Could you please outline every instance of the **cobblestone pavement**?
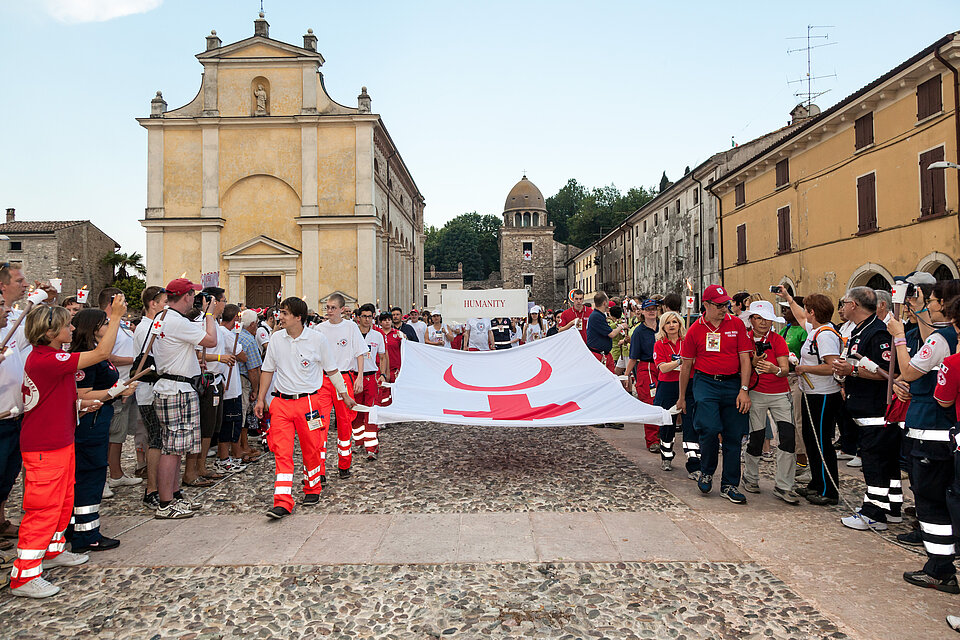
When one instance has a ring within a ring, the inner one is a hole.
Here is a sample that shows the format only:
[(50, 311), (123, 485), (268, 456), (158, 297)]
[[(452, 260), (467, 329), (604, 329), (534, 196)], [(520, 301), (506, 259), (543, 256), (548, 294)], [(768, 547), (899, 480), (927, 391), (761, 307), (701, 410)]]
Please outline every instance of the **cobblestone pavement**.
[(31, 624), (3, 636), (18, 639), (62, 637), (131, 638), (394, 638), (617, 638), (845, 638), (836, 625), (801, 600), (777, 578), (752, 563), (633, 563), (629, 564), (528, 564), (313, 567), (309, 566), (145, 569), (58, 569), (58, 581), (74, 595), (52, 603), (6, 599), (0, 602), (0, 616), (8, 620), (29, 620)]

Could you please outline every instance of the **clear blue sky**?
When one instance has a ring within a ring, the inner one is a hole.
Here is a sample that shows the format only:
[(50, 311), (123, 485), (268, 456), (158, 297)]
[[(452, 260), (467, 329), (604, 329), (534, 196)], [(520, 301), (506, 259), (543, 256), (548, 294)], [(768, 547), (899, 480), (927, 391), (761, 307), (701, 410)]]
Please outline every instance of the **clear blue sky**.
[[(459, 2), (378, 1), (354, 2), (264, 0), (273, 38), (297, 44), (309, 26), (318, 36), (327, 90), (336, 101), (352, 105), (365, 84), (426, 199), (426, 224), (439, 224), (465, 211), (500, 214), (506, 194), (525, 170), (548, 198), (571, 177), (590, 187), (613, 183), (620, 188), (657, 184), (663, 169), (672, 179), (736, 139), (743, 142), (785, 124), (796, 99), (788, 80), (804, 77), (806, 56), (785, 52), (803, 44), (787, 37), (805, 35), (807, 24), (833, 25), (829, 41), (839, 43), (815, 51), (815, 74), (838, 74), (819, 85), (831, 91), (816, 101), (825, 109), (960, 25), (957, 2), (679, 2), (523, 0)], [(145, 248), (142, 219), (146, 192), (146, 134), (133, 118), (147, 115), (154, 92), (160, 88), (171, 109), (191, 101), (200, 87), (201, 67), (193, 56), (202, 51), (211, 28), (228, 44), (251, 36), (259, 0), (2, 0), (4, 36), (0, 41), (4, 86), (0, 93), (0, 207), (17, 207), (18, 219), (90, 219), (130, 251)]]

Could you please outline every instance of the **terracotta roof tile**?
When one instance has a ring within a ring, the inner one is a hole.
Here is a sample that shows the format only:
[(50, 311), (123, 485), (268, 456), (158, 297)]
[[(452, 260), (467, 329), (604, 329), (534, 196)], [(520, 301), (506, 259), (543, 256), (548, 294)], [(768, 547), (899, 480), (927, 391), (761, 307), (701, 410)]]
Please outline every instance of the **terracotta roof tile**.
[(85, 223), (90, 221), (16, 221), (0, 224), (0, 234), (17, 233), (50, 233)]

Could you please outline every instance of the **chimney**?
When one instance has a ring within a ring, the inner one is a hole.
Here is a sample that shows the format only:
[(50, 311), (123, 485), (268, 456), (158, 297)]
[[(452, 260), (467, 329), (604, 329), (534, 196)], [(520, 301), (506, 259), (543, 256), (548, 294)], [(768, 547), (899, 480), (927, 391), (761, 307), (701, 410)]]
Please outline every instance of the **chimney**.
[(462, 276), (463, 269), (463, 265), (462, 262), (458, 262), (458, 273)]
[(151, 111), (150, 118), (161, 118), (166, 110), (167, 104), (163, 98), (161, 91), (157, 90), (155, 98), (151, 99)]
[(430, 267), (430, 272), (431, 276), (435, 276), (436, 271), (435, 269), (435, 265), (431, 264)]
[(217, 32), (215, 30), (211, 30), (210, 34), (206, 38), (206, 50), (208, 51), (220, 48), (222, 45), (221, 39), (217, 36)]
[(6, 208), (6, 222), (11, 223), (15, 221), (15, 208)]
[(269, 37), (269, 24), (265, 18), (264, 12), (261, 11), (258, 18), (255, 21), (254, 26), (255, 36), (259, 36), (267, 38)]
[(371, 113), (371, 99), (367, 91), (367, 87), (363, 86), (361, 89), (361, 93), (358, 97), (358, 113)]
[(317, 37), (315, 36), (312, 28), (308, 28), (307, 33), (303, 37), (303, 48), (313, 51), (317, 51)]

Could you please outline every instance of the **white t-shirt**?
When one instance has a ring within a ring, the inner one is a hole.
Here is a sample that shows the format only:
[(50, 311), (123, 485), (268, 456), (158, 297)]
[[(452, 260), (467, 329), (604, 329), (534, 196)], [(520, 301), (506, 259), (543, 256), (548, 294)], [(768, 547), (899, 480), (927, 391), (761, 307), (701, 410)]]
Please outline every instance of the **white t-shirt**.
[(945, 358), (951, 354), (950, 347), (946, 339), (942, 334), (937, 333), (933, 333), (926, 340), (924, 344), (910, 360), (911, 366), (924, 373), (928, 373), (933, 370), (939, 368)]
[(352, 371), (357, 371), (357, 357), (368, 353), (368, 348), (356, 322), (342, 320), (335, 324), (329, 320), (314, 326), (313, 330), (325, 336), (329, 342), (336, 366), (341, 372)]
[(265, 344), (269, 343), (271, 335), (271, 331), (266, 325), (260, 324), (257, 328), (255, 336), (258, 345), (262, 350)]
[[(168, 374), (189, 377), (199, 376), (201, 372), (195, 348), (206, 335), (205, 321), (192, 322), (171, 308), (164, 318), (161, 333), (155, 339), (152, 349), (158, 372)], [(174, 395), (180, 391), (188, 392), (193, 390), (189, 383), (160, 378), (154, 386), (155, 393), (161, 395)]]
[[(24, 366), (25, 358), (20, 349), (19, 336), (15, 335), (8, 344), (5, 351), (6, 357), (0, 365), (0, 412), (6, 412), (16, 408), (21, 415), (23, 411), (23, 396), (22, 387), (24, 379)], [(0, 342), (4, 338), (12, 325), (12, 321), (8, 319), (8, 325), (0, 333)]]
[(333, 371), (337, 368), (328, 339), (318, 331), (304, 329), (297, 338), (290, 337), (286, 330), (281, 329), (272, 334), (270, 346), (263, 361), (262, 372), (273, 372), (273, 388), (280, 393), (288, 395), (313, 392), (319, 390), (323, 383), (324, 371)]
[[(146, 347), (146, 345), (149, 341), (149, 332), (153, 322), (153, 319), (144, 316), (136, 327), (133, 334), (134, 355), (139, 355)], [(138, 405), (148, 405), (153, 404), (154, 398), (154, 385), (140, 380), (135, 391), (135, 397)]]
[(416, 322), (408, 322), (415, 332), (420, 343), (424, 343), (424, 336), (426, 333), (428, 326), (423, 320), (419, 320)]
[[(814, 366), (823, 364), (822, 360), (825, 356), (841, 354), (840, 340), (835, 332), (827, 325), (823, 325), (815, 331), (811, 323), (807, 322), (805, 326), (808, 336), (801, 350), (800, 364), (806, 366)], [(832, 374), (826, 375), (818, 375), (807, 372), (798, 376), (801, 390), (805, 393), (817, 395), (825, 395), (840, 392), (840, 387)], [(817, 343), (817, 349), (813, 348), (812, 343), (815, 338)], [(807, 384), (807, 379), (812, 383), (812, 387)]]
[(851, 337), (852, 333), (857, 324), (852, 321), (847, 321), (840, 327), (839, 332), (841, 336), (845, 341)]
[(528, 343), (545, 337), (546, 332), (540, 323), (536, 323), (528, 322), (525, 328), (524, 337), (524, 341)]
[[(228, 377), (230, 378), (230, 386), (225, 390), (224, 399), (231, 399), (239, 397), (242, 394), (241, 377), (237, 369), (239, 362), (232, 367), (222, 363), (207, 363), (210, 364), (218, 364), (225, 383)], [(237, 342), (235, 351), (234, 346), (236, 338), (236, 334), (221, 325), (218, 328), (218, 343), (217, 352), (221, 354), (237, 354), (243, 351), (242, 345)], [(233, 369), (232, 376), (229, 372)]]
[(472, 318), (466, 322), (465, 327), (469, 332), (469, 337), (468, 348), (475, 348), (481, 351), (485, 351), (490, 350), (488, 336), (488, 332), (491, 329), (490, 318)]
[(441, 342), (443, 347), (449, 348), (451, 344), (446, 334), (449, 329), (446, 324), (441, 324), (440, 329), (436, 328), (432, 324), (427, 327), (426, 337), (433, 342)]
[(377, 363), (377, 354), (384, 355), (386, 352), (385, 340), (383, 334), (378, 330), (371, 328), (364, 338), (366, 344), (368, 349), (368, 354), (364, 361), (364, 373), (377, 372), (379, 369)]
[[(15, 344), (19, 349), (21, 353), (21, 359), (25, 362), (33, 347), (25, 337), (25, 321), (19, 325), (16, 333), (7, 346), (10, 347)], [(5, 336), (9, 329), (24, 312), (18, 309), (12, 309), (8, 311), (7, 322), (7, 327), (0, 331), (0, 340)]]
[[(112, 351), (113, 356), (132, 358), (136, 355), (134, 343), (132, 335), (128, 330), (121, 326), (118, 330), (114, 347)], [(129, 378), (131, 370), (131, 365), (116, 366), (121, 381)]]

